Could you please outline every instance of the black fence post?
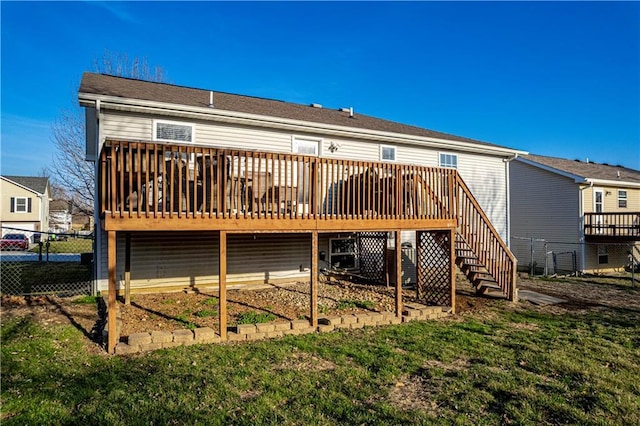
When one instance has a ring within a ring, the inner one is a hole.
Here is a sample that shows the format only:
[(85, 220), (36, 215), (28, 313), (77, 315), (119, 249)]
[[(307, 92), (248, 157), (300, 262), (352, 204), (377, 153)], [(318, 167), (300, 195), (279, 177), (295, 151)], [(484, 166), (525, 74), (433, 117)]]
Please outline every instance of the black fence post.
[(39, 262), (42, 262), (42, 256), (43, 242), (41, 241), (38, 242), (39, 249), (38, 254), (39, 252)]

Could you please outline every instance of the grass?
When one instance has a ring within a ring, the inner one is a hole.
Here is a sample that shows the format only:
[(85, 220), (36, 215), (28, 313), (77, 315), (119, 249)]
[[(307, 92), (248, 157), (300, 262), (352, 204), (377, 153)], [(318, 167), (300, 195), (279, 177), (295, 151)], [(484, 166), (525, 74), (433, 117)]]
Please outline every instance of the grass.
[(251, 324), (264, 323), (272, 321), (276, 319), (276, 317), (274, 314), (267, 312), (263, 312), (259, 313), (254, 311), (249, 311), (245, 312), (237, 314), (237, 324)]
[(202, 304), (209, 306), (214, 306), (218, 305), (219, 301), (220, 300), (216, 297), (209, 297), (202, 302)]
[(194, 312), (194, 315), (201, 318), (212, 317), (217, 316), (217, 311), (212, 309), (204, 309), (202, 310), (201, 310)]
[[(49, 253), (57, 254), (62, 253), (84, 253), (93, 252), (93, 248), (92, 246), (93, 242), (91, 239), (77, 238), (71, 238), (66, 241), (49, 241)], [(39, 251), (39, 247), (37, 244), (28, 251), (38, 253)], [(46, 252), (46, 242), (43, 242), (43, 257)]]
[(640, 424), (640, 314), (637, 310), (605, 308), (590, 314), (552, 315), (525, 308), (512, 309), (503, 304), (491, 310), (448, 321), (413, 322), (401, 325), (299, 336), (233, 345), (208, 345), (173, 348), (129, 357), (109, 357), (86, 351), (84, 335), (74, 326), (36, 323), (31, 317), (3, 319), (1, 326), (2, 356), (1, 420), (3, 425), (26, 424), (234, 424), (238, 425), (299, 424), (330, 425), (443, 424), (477, 425), (510, 424), (571, 424), (594, 425)]
[(336, 307), (337, 310), (359, 308), (373, 310), (375, 306), (373, 302), (368, 300), (354, 300), (344, 299), (339, 301)]
[(83, 295), (85, 296), (80, 296), (74, 299), (72, 303), (79, 304), (95, 304), (100, 296), (99, 296)]

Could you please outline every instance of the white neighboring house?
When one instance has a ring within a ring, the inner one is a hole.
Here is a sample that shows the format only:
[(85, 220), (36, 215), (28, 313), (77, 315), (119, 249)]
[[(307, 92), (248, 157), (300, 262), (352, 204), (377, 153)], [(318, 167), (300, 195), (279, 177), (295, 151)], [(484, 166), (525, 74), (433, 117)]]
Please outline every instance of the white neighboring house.
[(68, 201), (60, 199), (51, 201), (50, 205), (49, 226), (50, 226), (49, 231), (57, 233), (66, 233), (72, 231), (72, 216)]
[(34, 233), (49, 230), (49, 214), (50, 188), (48, 178), (27, 176), (0, 176), (0, 222), (3, 235), (13, 231), (9, 228), (23, 230), (33, 242)]

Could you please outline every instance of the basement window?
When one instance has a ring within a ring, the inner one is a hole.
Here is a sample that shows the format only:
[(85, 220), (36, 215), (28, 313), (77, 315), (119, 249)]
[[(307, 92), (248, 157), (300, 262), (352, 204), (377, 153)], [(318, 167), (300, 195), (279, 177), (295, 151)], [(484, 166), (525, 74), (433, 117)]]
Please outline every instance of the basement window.
[(599, 265), (603, 264), (607, 264), (609, 263), (608, 254), (608, 249), (606, 245), (599, 245), (597, 250), (598, 254), (598, 263)]
[(457, 169), (458, 162), (458, 158), (456, 154), (444, 153), (440, 153), (439, 156), (439, 167)]
[(187, 142), (191, 143), (194, 142), (194, 138), (195, 128), (194, 124), (175, 122), (160, 120), (154, 120), (154, 132), (153, 136), (155, 141), (176, 142)]
[(625, 190), (618, 190), (618, 207), (621, 208), (627, 208), (627, 191)]
[(330, 258), (329, 260), (332, 268), (341, 269), (352, 269), (356, 268), (356, 240), (351, 238), (335, 238), (330, 240)]

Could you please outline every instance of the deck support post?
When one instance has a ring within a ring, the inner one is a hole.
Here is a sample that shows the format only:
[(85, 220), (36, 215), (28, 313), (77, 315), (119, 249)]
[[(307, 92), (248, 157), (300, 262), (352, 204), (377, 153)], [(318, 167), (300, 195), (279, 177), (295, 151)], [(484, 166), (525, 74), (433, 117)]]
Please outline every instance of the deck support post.
[(113, 354), (115, 351), (115, 347), (118, 340), (117, 331), (117, 315), (116, 292), (116, 231), (108, 231), (107, 251), (108, 265), (108, 337), (107, 350), (109, 354)]
[(456, 281), (455, 258), (456, 254), (455, 249), (456, 229), (451, 227), (449, 240), (450, 244), (450, 260), (449, 258), (450, 266), (450, 285), (451, 313), (455, 315), (456, 295)]
[(223, 341), (227, 340), (227, 305), (226, 286), (227, 264), (227, 231), (220, 231), (219, 234), (219, 305), (218, 309), (219, 313), (219, 329), (221, 340)]
[(131, 255), (131, 235), (128, 231), (125, 235), (125, 269), (124, 273), (125, 285), (125, 305), (129, 306), (131, 304), (130, 289), (131, 291), (130, 285)]
[(401, 317), (403, 308), (402, 299), (402, 263), (401, 240), (401, 234), (400, 230), (395, 230), (395, 260), (396, 266), (395, 270), (396, 274), (395, 281), (395, 303), (396, 317)]
[(311, 291), (310, 300), (310, 325), (316, 329), (318, 325), (318, 231), (313, 231), (311, 234), (311, 262), (310, 293)]

